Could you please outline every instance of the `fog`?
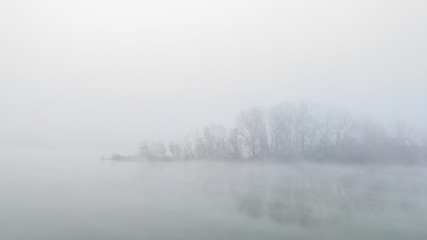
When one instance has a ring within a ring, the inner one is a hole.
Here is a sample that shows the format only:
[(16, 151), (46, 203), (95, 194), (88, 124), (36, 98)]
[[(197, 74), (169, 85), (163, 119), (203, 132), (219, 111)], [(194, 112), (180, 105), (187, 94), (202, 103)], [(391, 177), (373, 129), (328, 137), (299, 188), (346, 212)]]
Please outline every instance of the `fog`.
[[(427, 234), (422, 228), (427, 219), (419, 213), (426, 209), (425, 165), (427, 157), (427, 94), (427, 2), (422, 0), (298, 1), (223, 1), (170, 1), (94, 0), (56, 1), (0, 0), (0, 238), (11, 239), (219, 239), (281, 239), (285, 236), (306, 239), (326, 238), (357, 239), (361, 236), (369, 239), (390, 238), (423, 239)], [(262, 109), (264, 131), (251, 147), (244, 115), (252, 109)], [(334, 109), (333, 114), (344, 112), (352, 119), (351, 134), (338, 140), (338, 125), (328, 128), (326, 109)], [(303, 134), (298, 133), (298, 110), (302, 103), (317, 106), (306, 119), (314, 126)], [(292, 120), (293, 135), (272, 124), (285, 122), (273, 115), (275, 106), (291, 106), (295, 111), (279, 111)], [(211, 129), (216, 134), (224, 132), (224, 140), (228, 145), (214, 151), (207, 147)], [(190, 143), (192, 154), (172, 153), (170, 142), (182, 149)], [(234, 143), (242, 147), (240, 154), (229, 153)], [(160, 155), (152, 149), (164, 144), (168, 149)], [(230, 143), (234, 128), (237, 140)]]
[(63, 2), (51, 1), (1, 1), (0, 14), (0, 84), (1, 145), (21, 145), (54, 148), (69, 146), (80, 148), (99, 149), (99, 154), (109, 149), (130, 152), (145, 138), (179, 138), (190, 129), (211, 123), (232, 124), (238, 111), (252, 105), (266, 106), (282, 101), (308, 100), (325, 104), (339, 105), (350, 110), (387, 119), (404, 119), (414, 124), (423, 125), (427, 120), (427, 114), (424, 110), (426, 88), (427, 34), (424, 26), (426, 21), (426, 2), (412, 1), (359, 1), (355, 2), (327, 1), (84, 1)]
[(346, 166), (299, 164), (295, 165), (276, 164), (196, 161), (190, 162), (126, 162), (96, 161), (80, 158), (72, 161), (61, 159), (45, 160), (35, 159), (7, 161), (3, 158), (0, 173), (0, 192), (1, 200), (0, 231), (4, 239), (216, 239), (281, 239), (285, 238), (304, 239), (391, 239), (423, 239), (427, 233), (425, 229), (427, 203), (426, 173), (425, 168), (413, 167)]

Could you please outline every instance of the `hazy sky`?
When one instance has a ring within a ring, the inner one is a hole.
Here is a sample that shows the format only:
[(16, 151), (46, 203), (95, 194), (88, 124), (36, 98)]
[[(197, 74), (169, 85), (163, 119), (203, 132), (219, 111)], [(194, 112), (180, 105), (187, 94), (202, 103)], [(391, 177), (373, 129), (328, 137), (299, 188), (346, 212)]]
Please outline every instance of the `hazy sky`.
[(423, 127), (427, 121), (427, 0), (365, 0), (351, 1), (335, 0), (323, 1), (315, 0), (273, 1), (227, 0), (139, 1), (77, 0), (69, 1), (47, 0), (30, 1), (14, 0), (0, 0), (0, 146), (26, 146), (51, 148), (66, 147), (103, 149), (108, 154), (113, 151), (132, 152), (141, 140), (156, 138), (176, 139), (192, 129), (211, 123), (233, 124), (236, 114), (243, 108), (253, 105), (269, 106), (281, 101), (309, 100), (322, 104), (335, 104), (356, 113), (372, 114), (385, 119), (402, 119)]

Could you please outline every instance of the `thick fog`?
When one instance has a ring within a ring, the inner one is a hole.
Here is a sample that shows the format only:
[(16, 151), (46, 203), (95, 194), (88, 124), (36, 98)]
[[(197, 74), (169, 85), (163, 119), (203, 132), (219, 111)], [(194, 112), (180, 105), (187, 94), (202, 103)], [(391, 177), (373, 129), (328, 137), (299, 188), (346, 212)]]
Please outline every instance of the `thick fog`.
[(44, 239), (362, 239), (427, 239), (427, 183), (427, 0), (360, 0), (356, 1), (276, 0), (159, 0), (155, 1), (117, 0), (32, 1), (26, 0), (0, 0), (0, 240)]
[(427, 117), (425, 109), (427, 82), (427, 62), (426, 1), (403, 1), (227, 1), (21, 1), (0, 1), (0, 115), (1, 145), (7, 147), (29, 147), (89, 149), (101, 154), (106, 151), (132, 152), (142, 140), (160, 138), (170, 140), (179, 138), (192, 129), (215, 122), (231, 127), (239, 110), (253, 105), (268, 106), (278, 102), (306, 100), (325, 105), (337, 105), (355, 113), (371, 114), (386, 121), (401, 119), (424, 128)]

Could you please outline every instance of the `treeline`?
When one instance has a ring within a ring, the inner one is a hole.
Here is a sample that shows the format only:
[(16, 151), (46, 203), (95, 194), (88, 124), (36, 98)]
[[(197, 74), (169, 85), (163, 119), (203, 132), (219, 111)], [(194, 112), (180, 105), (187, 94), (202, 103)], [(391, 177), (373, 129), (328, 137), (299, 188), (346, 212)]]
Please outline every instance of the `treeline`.
[(241, 111), (236, 120), (235, 126), (231, 128), (216, 124), (206, 126), (187, 135), (181, 142), (147, 141), (141, 144), (138, 157), (151, 160), (184, 159), (209, 159), (232, 160), (257, 159), (261, 160), (270, 159), (281, 161), (310, 160), (314, 161), (349, 162), (366, 163), (370, 162), (381, 163), (388, 163), (392, 162), (409, 163), (425, 161), (427, 157), (427, 137), (402, 122), (386, 127), (378, 121), (372, 118), (358, 118), (343, 110), (330, 107), (320, 107), (312, 103), (304, 102), (298, 103), (281, 103), (268, 108), (254, 107)]

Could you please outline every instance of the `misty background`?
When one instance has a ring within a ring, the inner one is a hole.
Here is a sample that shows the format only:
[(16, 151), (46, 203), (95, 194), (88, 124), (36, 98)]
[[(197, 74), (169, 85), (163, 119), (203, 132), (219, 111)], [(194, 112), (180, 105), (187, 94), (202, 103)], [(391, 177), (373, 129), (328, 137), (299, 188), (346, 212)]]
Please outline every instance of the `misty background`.
[(168, 140), (179, 139), (193, 129), (212, 123), (216, 123), (232, 126), (239, 111), (253, 105), (266, 107), (282, 101), (306, 100), (325, 105), (336, 105), (356, 114), (372, 115), (385, 122), (404, 120), (418, 128), (425, 129), (427, 93), (427, 2), (421, 0), (381, 1), (375, 0), (363, 1), (188, 1), (48, 1), (10, 1), (0, 0), (0, 144), (2, 151), (29, 149), (88, 151), (98, 156), (112, 152), (133, 153), (142, 140), (162, 138)]
[(0, 239), (79, 239), (174, 239), (178, 240), (201, 239), (426, 239), (427, 207), (426, 135), (427, 125), (427, 0), (362, 0), (356, 1), (326, 0), (273, 1), (269, 0), (145, 0), (78, 0), (70, 1), (48, 0), (0, 0)]

